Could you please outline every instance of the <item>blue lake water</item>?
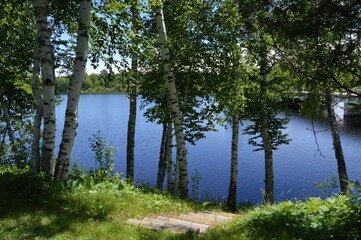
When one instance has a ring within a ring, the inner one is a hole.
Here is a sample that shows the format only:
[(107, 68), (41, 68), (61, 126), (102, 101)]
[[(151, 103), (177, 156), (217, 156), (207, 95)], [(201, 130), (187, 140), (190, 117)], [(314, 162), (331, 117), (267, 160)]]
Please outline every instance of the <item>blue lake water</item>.
[[(332, 144), (332, 140), (327, 121), (321, 118), (315, 120), (315, 128), (318, 132), (317, 139), (322, 156), (318, 151), (310, 120), (295, 114), (285, 131), (292, 140), (290, 144), (281, 146), (274, 154), (275, 197), (276, 201), (299, 199), (314, 196), (323, 196), (320, 190), (315, 187), (313, 183), (320, 183), (337, 175), (337, 167)], [(89, 137), (98, 131), (117, 149), (114, 155), (116, 172), (125, 173), (127, 127), (129, 107), (129, 101), (125, 95), (81, 95), (79, 110), (79, 125), (71, 159), (72, 162), (76, 161), (84, 168), (95, 167), (94, 153), (90, 149)], [(195, 174), (195, 168), (202, 179), (196, 191), (192, 192), (192, 188), (190, 184), (191, 195), (200, 200), (212, 201), (217, 200), (226, 200), (228, 190), (230, 169), (231, 129), (225, 129), (219, 125), (218, 132), (206, 132), (206, 138), (198, 141), (195, 146), (188, 145), (188, 159), (190, 175)], [(136, 126), (135, 151), (135, 181), (139, 183), (145, 182), (150, 185), (155, 185), (156, 179), (160, 144), (162, 131), (162, 126), (149, 122), (143, 117), (142, 112), (138, 109)], [(240, 202), (248, 201), (259, 204), (262, 200), (262, 190), (264, 186), (264, 156), (263, 151), (254, 152), (254, 147), (247, 144), (249, 136), (241, 135), (239, 141), (239, 174), (237, 196)], [(341, 137), (350, 181), (361, 181), (361, 129), (360, 118), (346, 118), (340, 124)], [(57, 108), (57, 146), (60, 143), (66, 104), (66, 95), (61, 95), (65, 99)], [(250, 123), (245, 122), (244, 126)]]

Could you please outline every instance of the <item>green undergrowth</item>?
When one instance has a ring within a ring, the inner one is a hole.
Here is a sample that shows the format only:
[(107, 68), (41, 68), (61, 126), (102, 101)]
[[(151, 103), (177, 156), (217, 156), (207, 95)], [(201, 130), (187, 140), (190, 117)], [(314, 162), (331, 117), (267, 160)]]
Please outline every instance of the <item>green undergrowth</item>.
[(57, 182), (42, 174), (32, 174), (28, 169), (22, 170), (14, 168), (0, 168), (0, 239), (247, 239), (361, 239), (361, 214), (359, 200), (355, 197), (336, 196), (323, 200), (312, 198), (304, 202), (283, 202), (276, 205), (248, 207), (238, 211), (242, 214), (232, 222), (212, 229), (202, 236), (198, 236), (191, 232), (182, 235), (155, 231), (124, 223), (129, 218), (140, 218), (162, 214), (174, 214), (184, 212), (194, 212), (209, 209), (214, 210), (216, 206), (177, 199), (168, 194), (154, 189), (142, 187), (136, 187), (125, 182), (117, 176), (107, 177), (100, 180), (93, 174), (76, 174), (71, 176), (67, 182)]
[(360, 199), (354, 199), (351, 197), (337, 195), (323, 200), (319, 198), (310, 198), (306, 201), (300, 201), (294, 202), (288, 201), (273, 205), (258, 206), (249, 211), (236, 221), (228, 225), (217, 228), (210, 232), (206, 239), (249, 239), (292, 240), (305, 239), (326, 240), (330, 239), (345, 240), (355, 240), (361, 239), (361, 210)]

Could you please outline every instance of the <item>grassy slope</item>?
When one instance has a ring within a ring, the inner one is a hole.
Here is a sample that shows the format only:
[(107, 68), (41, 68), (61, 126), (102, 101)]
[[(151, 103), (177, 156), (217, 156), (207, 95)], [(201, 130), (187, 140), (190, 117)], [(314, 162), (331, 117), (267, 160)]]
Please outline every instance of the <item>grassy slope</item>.
[(96, 183), (90, 176), (84, 176), (62, 184), (53, 182), (45, 176), (32, 174), (26, 171), (13, 170), (9, 171), (0, 171), (0, 239), (228, 239), (341, 239), (359, 239), (361, 226), (360, 205), (348, 205), (349, 198), (339, 197), (331, 198), (325, 201), (314, 199), (304, 203), (283, 202), (277, 205), (253, 207), (245, 211), (233, 222), (213, 229), (203, 236), (196, 236), (191, 233), (183, 235), (177, 235), (167, 232), (158, 232), (124, 223), (127, 218), (140, 218), (157, 214), (169, 214), (205, 210), (202, 204), (177, 199), (153, 189), (137, 188), (116, 179)]

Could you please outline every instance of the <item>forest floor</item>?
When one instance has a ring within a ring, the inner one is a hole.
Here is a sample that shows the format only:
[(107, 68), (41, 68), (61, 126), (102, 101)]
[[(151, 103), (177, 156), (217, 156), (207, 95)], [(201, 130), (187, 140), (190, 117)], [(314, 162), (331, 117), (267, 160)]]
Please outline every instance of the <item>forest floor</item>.
[(311, 198), (304, 202), (283, 202), (273, 205), (262, 206), (240, 205), (237, 214), (232, 220), (210, 228), (203, 235), (196, 231), (188, 231), (180, 234), (169, 231), (156, 231), (140, 225), (127, 224), (128, 219), (141, 219), (162, 215), (183, 216), (193, 212), (216, 211), (222, 211), (226, 210), (223, 204), (212, 204), (208, 202), (199, 203), (188, 200), (181, 200), (158, 190), (150, 188), (133, 186), (116, 177), (113, 177), (99, 181), (88, 175), (72, 177), (66, 182), (56, 182), (43, 175), (36, 175), (27, 170), (0, 167), (0, 239), (107, 239), (225, 239), (250, 240), (273, 239), (361, 239), (361, 205), (354, 197), (336, 196), (326, 199)]

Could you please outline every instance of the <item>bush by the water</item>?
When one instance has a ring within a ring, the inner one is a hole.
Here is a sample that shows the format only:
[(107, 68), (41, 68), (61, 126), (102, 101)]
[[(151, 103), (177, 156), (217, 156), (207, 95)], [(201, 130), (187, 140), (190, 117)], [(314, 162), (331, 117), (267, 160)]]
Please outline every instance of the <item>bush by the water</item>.
[(361, 205), (358, 203), (352, 203), (349, 197), (339, 195), (322, 200), (317, 198), (311, 198), (306, 202), (299, 201), (295, 203), (290, 201), (280, 203), (276, 205), (264, 206), (257, 207), (251, 212), (247, 216), (242, 222), (242, 227), (247, 228), (250, 233), (262, 239), (316, 239), (320, 240), (333, 239), (361, 239)]

